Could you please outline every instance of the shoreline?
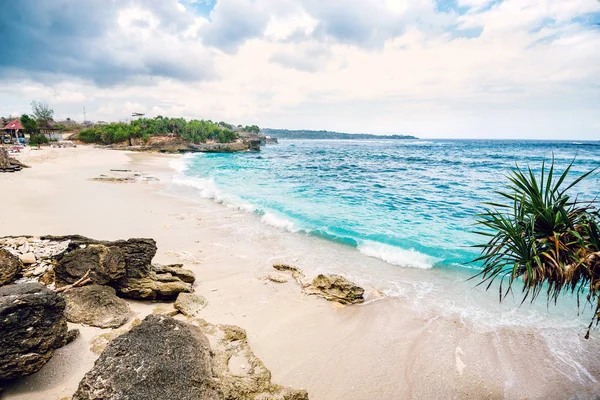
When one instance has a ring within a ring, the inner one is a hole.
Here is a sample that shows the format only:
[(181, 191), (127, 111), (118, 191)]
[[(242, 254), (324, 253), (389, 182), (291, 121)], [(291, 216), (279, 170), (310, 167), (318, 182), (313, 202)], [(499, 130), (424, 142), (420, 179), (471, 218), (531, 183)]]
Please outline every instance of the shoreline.
[[(599, 347), (593, 341), (581, 342), (582, 333), (568, 328), (575, 336), (567, 341), (585, 372), (574, 370), (567, 376), (552, 365), (557, 356), (539, 338), (541, 332), (524, 327), (501, 326), (497, 329), (474, 326), (458, 312), (448, 310), (448, 301), (467, 287), (442, 270), (403, 269), (361, 254), (355, 249), (307, 235), (287, 232), (260, 222), (256, 215), (224, 206), (208, 199), (191, 200), (169, 190), (173, 173), (168, 164), (178, 156), (122, 152), (80, 147), (76, 149), (46, 149), (18, 157), (34, 168), (10, 175), (0, 175), (0, 191), (14, 193), (10, 214), (0, 220), (0, 236), (80, 234), (94, 238), (110, 240), (131, 237), (153, 237), (158, 243), (157, 263), (182, 262), (197, 275), (196, 291), (210, 301), (200, 317), (212, 323), (236, 324), (247, 330), (250, 347), (272, 372), (274, 382), (308, 391), (311, 399), (348, 399), (461, 397), (492, 398), (562, 398), (577, 394), (591, 397), (598, 389), (600, 365), (592, 359)], [(50, 363), (34, 376), (23, 379), (6, 390), (6, 399), (52, 399), (72, 395), (80, 379), (91, 367), (95, 356), (89, 350), (89, 340), (106, 329), (84, 328), (81, 336), (72, 344), (58, 351)], [(305, 296), (294, 283), (268, 283), (260, 278), (280, 261), (301, 267), (311, 277), (320, 272), (338, 273), (355, 281), (372, 293), (380, 291), (386, 294), (384, 298), (359, 306), (340, 307), (313, 297)], [(158, 178), (160, 182), (114, 183), (89, 181), (113, 168), (138, 170)], [(132, 301), (137, 317), (150, 313), (155, 305)], [(475, 290), (461, 296), (467, 300), (481, 294), (487, 303), (498, 297)], [(507, 305), (496, 308), (509, 314), (512, 310)], [(443, 290), (456, 291), (445, 299)], [(424, 312), (416, 311), (421, 302)], [(532, 361), (539, 362), (534, 371)]]

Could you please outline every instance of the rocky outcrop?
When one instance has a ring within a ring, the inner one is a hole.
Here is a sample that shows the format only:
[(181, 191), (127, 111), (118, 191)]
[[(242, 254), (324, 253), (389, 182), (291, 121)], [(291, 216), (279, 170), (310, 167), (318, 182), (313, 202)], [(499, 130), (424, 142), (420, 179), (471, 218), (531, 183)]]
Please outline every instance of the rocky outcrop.
[[(135, 238), (126, 240), (108, 241), (103, 241), (91, 239), (77, 235), (63, 236), (59, 237), (49, 236), (42, 237), (42, 239), (57, 241), (68, 241), (69, 243), (66, 253), (67, 254), (80, 249), (84, 249), (88, 246), (93, 245), (99, 245), (107, 247), (114, 247), (118, 248), (124, 257), (126, 273), (125, 276), (130, 277), (142, 277), (146, 276), (151, 268), (151, 263), (157, 251), (156, 243), (153, 239), (143, 238)], [(75, 275), (83, 276), (86, 272), (81, 269)]]
[(13, 282), (22, 270), (23, 266), (20, 258), (5, 249), (0, 249), (0, 286), (8, 284)]
[(219, 398), (212, 375), (210, 348), (209, 342), (199, 329), (188, 324), (164, 316), (150, 315), (139, 325), (110, 342), (95, 364), (92, 370), (85, 375), (72, 399), (75, 400), (126, 399), (135, 400), (150, 399), (211, 400)]
[(293, 389), (272, 383), (271, 378), (271, 373), (260, 359), (256, 356), (248, 345), (246, 331), (238, 326), (228, 325), (214, 325), (198, 318), (192, 322), (198, 324), (202, 331), (208, 338), (211, 344), (212, 362), (212, 369), (214, 377), (219, 383), (220, 399), (244, 399), (253, 400), (262, 399), (267, 400), (271, 399), (290, 400), (308, 400), (308, 395), (306, 391)]
[(320, 274), (314, 278), (312, 284), (306, 287), (305, 290), (308, 294), (314, 294), (322, 297), (330, 301), (335, 301), (344, 304), (355, 304), (364, 302), (364, 289), (343, 277), (338, 275), (326, 275)]
[[(200, 320), (194, 321), (199, 327), (164, 316), (150, 315), (140, 324), (110, 342), (90, 372), (85, 375), (72, 400), (128, 399), (132, 400), (169, 399), (193, 400), (202, 399), (212, 400), (221, 399), (269, 399), (308, 400), (307, 393), (272, 384), (270, 372), (254, 355), (247, 345), (246, 334), (241, 328), (226, 325), (214, 326)], [(216, 347), (211, 349), (213, 341)]]
[(126, 268), (125, 255), (118, 246), (107, 246), (100, 244), (88, 244), (69, 252), (61, 258), (55, 268), (55, 276), (57, 284), (71, 284), (79, 280), (89, 272), (89, 276), (92, 282), (99, 285), (104, 285), (113, 283), (126, 275)]
[(88, 270), (91, 271), (90, 278), (94, 283), (109, 285), (115, 288), (119, 296), (135, 299), (148, 300), (174, 300), (180, 292), (192, 292), (192, 285), (195, 280), (194, 274), (190, 271), (182, 268), (180, 264), (164, 266), (151, 264), (157, 250), (156, 243), (153, 239), (134, 239), (114, 241), (99, 241), (79, 236), (69, 236), (67, 237), (45, 237), (54, 240), (69, 240), (69, 246), (66, 252), (58, 261), (55, 272), (57, 282), (64, 283), (71, 283), (85, 276)]
[(364, 295), (365, 291), (363, 288), (355, 284), (344, 277), (332, 274), (321, 274), (316, 276), (311, 283), (307, 282), (304, 273), (297, 267), (284, 264), (276, 264), (272, 266), (278, 271), (290, 273), (306, 294), (319, 296), (331, 301), (335, 301), (344, 304), (357, 304), (365, 301)]
[(101, 328), (118, 328), (125, 324), (131, 316), (131, 311), (127, 302), (117, 297), (114, 289), (108, 286), (92, 285), (69, 289), (63, 293), (66, 303), (66, 317), (69, 322), (89, 325)]
[(198, 316), (201, 310), (207, 306), (208, 302), (204, 297), (197, 295), (189, 293), (180, 293), (177, 298), (174, 304), (174, 308), (180, 312), (184, 315), (190, 317), (194, 317)]
[(6, 148), (0, 145), (0, 172), (14, 172), (19, 171), (24, 168), (28, 168), (30, 167), (13, 158), (9, 157), (8, 152)]
[(39, 370), (49, 361), (55, 350), (73, 339), (74, 333), (68, 334), (67, 329), (67, 322), (64, 314), (65, 302), (59, 295), (38, 283), (25, 283), (16, 285), (11, 285), (0, 288), (0, 381), (13, 379), (23, 376), (31, 375)]
[(139, 146), (131, 146), (129, 147), (117, 146), (117, 148), (124, 148), (133, 151), (144, 151), (166, 153), (191, 153), (195, 152), (218, 153), (227, 153), (248, 151), (251, 147), (251, 145), (244, 141), (238, 141), (230, 143), (217, 143), (195, 144), (187, 142), (183, 140), (174, 140), (170, 141), (166, 140)]

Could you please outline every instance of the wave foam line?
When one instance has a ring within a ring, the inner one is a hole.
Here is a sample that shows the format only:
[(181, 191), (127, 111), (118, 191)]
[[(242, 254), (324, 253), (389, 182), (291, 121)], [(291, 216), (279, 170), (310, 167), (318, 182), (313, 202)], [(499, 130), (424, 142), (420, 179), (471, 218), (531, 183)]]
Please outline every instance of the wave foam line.
[(275, 214), (269, 212), (265, 212), (261, 218), (261, 222), (274, 227), (286, 230), (290, 232), (299, 232), (301, 231), (294, 222), (290, 220)]
[(424, 269), (431, 269), (434, 265), (439, 260), (435, 258), (419, 252), (412, 249), (408, 250), (393, 246), (371, 241), (364, 241), (357, 246), (358, 250), (364, 255), (380, 259), (390, 264), (404, 267)]
[(257, 211), (256, 207), (234, 196), (225, 193), (219, 189), (212, 179), (188, 177), (182, 174), (180, 174), (173, 178), (172, 182), (175, 184), (185, 186), (189, 186), (197, 189), (202, 198), (211, 199), (230, 208), (233, 208), (252, 213)]
[(190, 153), (184, 155), (183, 156), (173, 160), (169, 163), (169, 166), (179, 174), (183, 174), (185, 172), (189, 169), (189, 160), (193, 159), (194, 154)]

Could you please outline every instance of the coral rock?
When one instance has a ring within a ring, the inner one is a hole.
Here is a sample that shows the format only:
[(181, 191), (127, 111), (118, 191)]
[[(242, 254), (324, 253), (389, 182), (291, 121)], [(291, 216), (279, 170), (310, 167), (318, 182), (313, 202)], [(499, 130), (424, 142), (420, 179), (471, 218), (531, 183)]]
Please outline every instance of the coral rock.
[(127, 302), (117, 297), (114, 289), (108, 286), (90, 285), (67, 290), (63, 293), (66, 303), (66, 314), (68, 322), (84, 324), (101, 328), (117, 328), (125, 324), (131, 316), (131, 312)]

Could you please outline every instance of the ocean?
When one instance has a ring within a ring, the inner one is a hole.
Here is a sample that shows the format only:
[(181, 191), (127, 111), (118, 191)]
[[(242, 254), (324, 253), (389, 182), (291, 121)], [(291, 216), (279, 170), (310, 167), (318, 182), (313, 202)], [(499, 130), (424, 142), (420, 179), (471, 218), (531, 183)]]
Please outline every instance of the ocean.
[[(260, 153), (200, 154), (186, 156), (174, 182), (198, 188), (198, 195), (257, 215), (263, 222), (286, 230), (315, 236), (347, 245), (366, 255), (403, 268), (470, 270), (481, 268), (474, 260), (479, 254), (472, 246), (486, 239), (476, 234), (476, 215), (484, 210), (483, 201), (503, 201), (494, 191), (503, 189), (507, 182), (506, 174), (517, 165), (539, 173), (543, 161), (549, 162), (554, 156), (556, 168), (560, 171), (573, 161), (571, 179), (600, 165), (600, 142), (472, 140), (294, 140), (264, 147)], [(593, 200), (598, 194), (599, 176), (595, 175), (577, 185), (574, 194), (581, 200)]]
[[(533, 304), (522, 304), (519, 289), (499, 304), (497, 286), (487, 291), (471, 279), (482, 267), (472, 261), (480, 254), (472, 247), (486, 238), (475, 234), (477, 214), (484, 210), (483, 202), (503, 200), (495, 191), (504, 189), (507, 173), (517, 165), (539, 174), (542, 162), (554, 159), (556, 168), (561, 171), (573, 161), (571, 179), (600, 166), (600, 143), (557, 141), (452, 140), (293, 140), (265, 146), (261, 152), (225, 154), (189, 154), (171, 162), (175, 171), (168, 193), (194, 199), (199, 202), (214, 201), (223, 205), (223, 224), (230, 237), (256, 237), (258, 248), (268, 248), (273, 260), (295, 263), (311, 276), (317, 273), (338, 273), (367, 288), (367, 304), (384, 299), (402, 315), (407, 312), (425, 321), (451, 321), (485, 337), (510, 338), (514, 332), (538, 339), (539, 352), (532, 356), (535, 363), (550, 362), (572, 382), (583, 385), (597, 382), (598, 330), (593, 331), (591, 340), (583, 339), (593, 312), (588, 305), (578, 309), (576, 296), (565, 294), (555, 306), (541, 298)], [(572, 194), (582, 200), (593, 200), (598, 194), (599, 176), (595, 174), (579, 184)], [(403, 331), (402, 323), (391, 319), (386, 329)], [(510, 371), (511, 360), (519, 359), (508, 352), (506, 368)]]

